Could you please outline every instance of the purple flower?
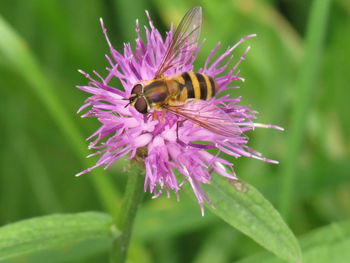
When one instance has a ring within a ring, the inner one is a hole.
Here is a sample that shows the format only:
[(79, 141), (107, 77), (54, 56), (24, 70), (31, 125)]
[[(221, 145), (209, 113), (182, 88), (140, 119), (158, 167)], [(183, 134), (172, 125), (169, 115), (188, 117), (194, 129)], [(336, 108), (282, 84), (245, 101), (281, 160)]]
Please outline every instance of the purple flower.
[[(164, 74), (168, 76), (194, 71), (212, 77), (218, 85), (217, 95), (210, 100), (184, 104), (187, 111), (195, 112), (198, 117), (210, 120), (212, 124), (211, 129), (206, 128), (169, 111), (152, 110), (150, 114), (143, 114), (127, 103), (133, 86), (141, 81), (152, 80), (158, 68), (173, 37), (173, 27), (166, 35), (164, 40), (147, 13), (149, 21), (149, 27), (145, 27), (146, 39), (141, 38), (138, 20), (136, 24), (137, 37), (135, 51), (129, 43), (125, 44), (123, 54), (114, 49), (108, 38), (102, 20), (101, 25), (110, 49), (111, 55), (106, 57), (110, 65), (107, 69), (107, 74), (105, 78), (95, 72), (97, 79), (92, 78), (89, 74), (79, 71), (89, 79), (89, 86), (78, 86), (79, 89), (92, 94), (78, 112), (89, 109), (82, 117), (96, 117), (101, 124), (100, 128), (87, 139), (91, 140), (89, 148), (98, 150), (89, 156), (100, 155), (96, 165), (81, 172), (77, 176), (88, 172), (97, 167), (102, 166), (106, 169), (122, 157), (127, 157), (128, 161), (140, 156), (143, 160), (146, 173), (144, 184), (144, 191), (148, 189), (156, 198), (165, 190), (168, 196), (172, 189), (177, 196), (182, 185), (186, 182), (190, 183), (204, 215), (203, 201), (211, 203), (201, 188), (201, 184), (210, 184), (211, 178), (215, 173), (233, 180), (237, 179), (233, 169), (233, 163), (219, 157), (222, 152), (236, 158), (243, 156), (249, 157), (273, 163), (278, 161), (263, 158), (260, 154), (247, 146), (248, 138), (244, 133), (257, 127), (283, 129), (277, 126), (265, 125), (254, 123), (255, 113), (246, 106), (239, 106), (240, 97), (234, 98), (219, 93), (225, 90), (239, 87), (231, 86), (231, 82), (244, 80), (238, 74), (237, 66), (245, 59), (249, 47), (234, 66), (230, 66), (233, 52), (238, 45), (255, 35), (246, 36), (216, 59), (212, 59), (220, 46), (219, 44), (212, 50), (202, 68), (195, 70), (193, 65), (200, 48), (195, 46), (192, 57), (178, 67), (171, 67)], [(117, 89), (109, 84), (113, 78), (117, 78), (123, 86), (123, 90)], [(215, 154), (209, 153), (206, 149), (215, 149)], [(143, 150), (147, 154), (140, 154)]]

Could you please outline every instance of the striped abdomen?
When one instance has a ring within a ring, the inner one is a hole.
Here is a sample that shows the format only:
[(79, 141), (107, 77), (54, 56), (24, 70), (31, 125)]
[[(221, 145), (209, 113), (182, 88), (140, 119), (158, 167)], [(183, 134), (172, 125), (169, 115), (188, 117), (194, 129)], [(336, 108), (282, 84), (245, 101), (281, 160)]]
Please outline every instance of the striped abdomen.
[(191, 72), (185, 72), (181, 74), (175, 76), (171, 79), (175, 81), (180, 85), (180, 89), (176, 99), (179, 101), (183, 102), (191, 98), (204, 100), (208, 100), (215, 96), (217, 89), (217, 84), (215, 80), (211, 77), (204, 74)]

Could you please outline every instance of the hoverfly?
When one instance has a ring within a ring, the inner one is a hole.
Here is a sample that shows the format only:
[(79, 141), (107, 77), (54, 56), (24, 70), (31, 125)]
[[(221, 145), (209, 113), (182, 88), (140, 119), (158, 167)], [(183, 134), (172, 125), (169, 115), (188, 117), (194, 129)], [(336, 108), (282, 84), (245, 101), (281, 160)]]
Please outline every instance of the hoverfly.
[[(192, 7), (185, 15), (178, 26), (168, 47), (158, 69), (155, 74), (154, 78), (143, 83), (138, 83), (133, 86), (129, 100), (129, 104), (133, 106), (137, 111), (143, 114), (148, 114), (151, 110), (156, 111), (168, 111), (191, 121), (200, 126), (218, 134), (226, 136), (233, 136), (237, 134), (237, 126), (232, 124), (231, 117), (224, 110), (207, 102), (214, 97), (218, 89), (218, 85), (213, 77), (201, 73), (189, 72), (184, 72), (180, 74), (165, 76), (164, 73), (169, 69), (175, 67), (179, 68), (189, 62), (193, 55), (200, 33), (202, 18), (202, 11), (201, 7)], [(211, 115), (204, 114), (208, 107), (211, 107)]]

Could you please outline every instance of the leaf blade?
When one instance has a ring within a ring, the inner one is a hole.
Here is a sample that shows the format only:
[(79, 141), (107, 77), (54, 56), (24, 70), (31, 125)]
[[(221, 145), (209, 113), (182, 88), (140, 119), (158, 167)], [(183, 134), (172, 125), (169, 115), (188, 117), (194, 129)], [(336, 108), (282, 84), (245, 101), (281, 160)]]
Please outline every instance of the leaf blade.
[(205, 185), (205, 191), (214, 206), (209, 209), (229, 224), (248, 236), (265, 248), (281, 258), (290, 262), (301, 262), (301, 252), (299, 244), (293, 233), (285, 223), (280, 215), (266, 199), (253, 187), (247, 184), (245, 185), (246, 191), (239, 191), (222, 178), (216, 177), (211, 185)]
[(101, 238), (112, 239), (113, 235), (119, 235), (118, 231), (112, 224), (112, 218), (106, 214), (94, 212), (85, 212), (74, 214), (61, 214), (38, 217), (21, 221), (4, 226), (0, 228), (0, 260), (6, 259), (26, 254), (51, 248), (59, 247), (76, 244), (82, 241), (97, 238)]
[[(52, 85), (46, 77), (36, 58), (29, 48), (27, 44), (7, 22), (6, 22), (0, 14), (0, 54), (4, 59), (6, 66), (11, 67), (22, 77), (27, 81), (29, 87), (40, 100), (63, 133), (66, 137), (74, 152), (82, 162), (84, 167), (90, 167), (96, 163), (91, 160), (82, 157), (87, 155), (87, 148), (80, 130), (67, 112), (61, 100), (52, 87)], [(120, 195), (109, 177), (99, 176), (102, 172), (98, 170), (90, 172), (93, 176), (89, 176), (91, 179), (101, 202), (111, 214), (115, 215), (119, 212), (116, 203), (120, 203)]]
[[(335, 263), (341, 263), (346, 261), (346, 259), (350, 258), (350, 220), (334, 223), (314, 230), (302, 236), (300, 240), (303, 252), (304, 262), (313, 263), (326, 263), (330, 262)], [(251, 263), (259, 261), (265, 263), (280, 263), (282, 261), (274, 257), (270, 254), (264, 253), (258, 253), (242, 259), (237, 262), (242, 263)]]

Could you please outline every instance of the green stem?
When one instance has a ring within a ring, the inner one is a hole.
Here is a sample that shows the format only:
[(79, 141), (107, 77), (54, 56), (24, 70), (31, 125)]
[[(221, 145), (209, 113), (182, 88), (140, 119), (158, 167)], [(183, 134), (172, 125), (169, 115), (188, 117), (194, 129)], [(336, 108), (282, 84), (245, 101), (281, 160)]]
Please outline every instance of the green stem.
[(113, 243), (112, 251), (111, 256), (111, 262), (116, 263), (121, 263), (125, 262), (127, 256), (128, 248), (131, 236), (133, 224), (136, 214), (138, 206), (142, 200), (143, 194), (144, 171), (138, 168), (137, 170), (133, 169), (131, 173), (128, 176), (126, 188), (122, 204), (120, 208), (119, 215), (115, 220), (115, 224), (119, 227), (117, 228), (122, 232)]
[(305, 53), (303, 62), (301, 66), (295, 93), (296, 95), (293, 106), (294, 111), (292, 116), (291, 125), (288, 136), (286, 163), (282, 172), (282, 180), (280, 202), (280, 209), (282, 214), (287, 218), (292, 203), (295, 186), (297, 161), (300, 154), (300, 149), (304, 135), (304, 129), (306, 125), (308, 108), (311, 103), (312, 90), (315, 85), (317, 75), (319, 68), (320, 59), (322, 52), (322, 48), (327, 20), (328, 13), (331, 0), (314, 0), (312, 6), (307, 28), (305, 44)]

